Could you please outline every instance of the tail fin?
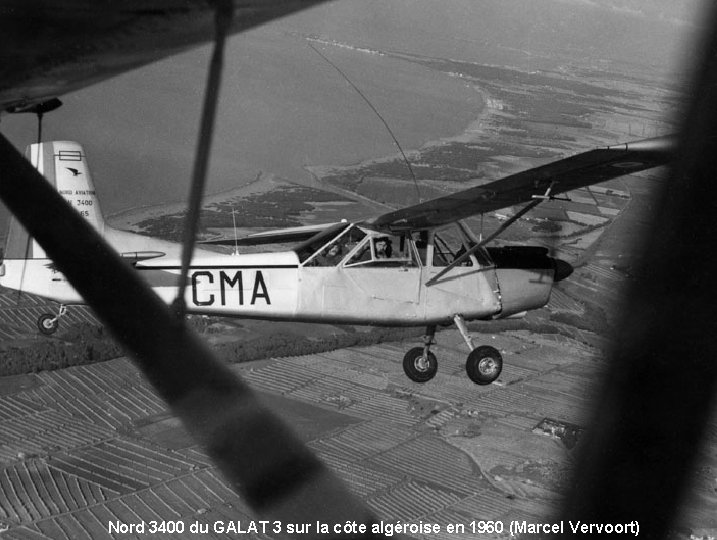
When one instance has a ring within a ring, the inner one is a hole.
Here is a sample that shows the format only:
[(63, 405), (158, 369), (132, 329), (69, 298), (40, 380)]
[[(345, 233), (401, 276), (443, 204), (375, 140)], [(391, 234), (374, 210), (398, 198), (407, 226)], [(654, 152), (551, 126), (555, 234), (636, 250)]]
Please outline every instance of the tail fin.
[[(173, 253), (178, 251), (177, 246), (167, 242), (115, 229), (105, 224), (82, 145), (74, 142), (47, 142), (29, 146), (26, 153), (28, 159), (67, 202), (78, 212), (124, 257), (132, 262), (163, 256), (168, 252)], [(0, 286), (10, 289), (35, 294), (64, 303), (80, 303), (82, 299), (66, 280), (38, 243), (33, 239), (13, 216), (9, 226), (4, 255), (0, 249)], [(43, 208), (37, 208), (37, 212), (43, 212)], [(27, 204), (34, 204), (29, 199)]]
[(81, 145), (75, 142), (56, 141), (30, 145), (27, 150), (27, 157), (75, 210), (85, 217), (87, 221), (101, 233), (104, 231), (104, 219), (101, 212), (84, 151)]
[[(79, 143), (71, 142), (57, 141), (34, 144), (27, 147), (26, 156), (32, 163), (70, 204), (76, 210), (101, 233), (104, 233), (105, 223), (97, 198), (84, 151)], [(42, 249), (29, 235), (13, 216), (9, 225), (4, 253), (4, 259), (43, 259), (47, 256)]]

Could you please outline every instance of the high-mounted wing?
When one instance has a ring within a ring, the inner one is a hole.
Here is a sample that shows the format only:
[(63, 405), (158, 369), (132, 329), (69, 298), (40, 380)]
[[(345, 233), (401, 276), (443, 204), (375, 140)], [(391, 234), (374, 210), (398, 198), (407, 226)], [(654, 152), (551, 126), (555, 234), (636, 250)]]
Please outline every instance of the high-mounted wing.
[(78, 89), (174, 54), (211, 39), (214, 32), (214, 13), (217, 5), (233, 6), (234, 14), (229, 32), (236, 33), (326, 0), (162, 0), (10, 0), (3, 2), (0, 13), (0, 111), (20, 109)]
[(544, 197), (548, 198), (555, 195), (598, 183), (627, 174), (667, 164), (674, 152), (676, 140), (672, 135), (596, 149), (511, 175), (493, 182), (409, 207), (384, 214), (367, 222), (369, 227), (394, 231), (426, 229), (443, 225), (478, 214), (492, 211)]

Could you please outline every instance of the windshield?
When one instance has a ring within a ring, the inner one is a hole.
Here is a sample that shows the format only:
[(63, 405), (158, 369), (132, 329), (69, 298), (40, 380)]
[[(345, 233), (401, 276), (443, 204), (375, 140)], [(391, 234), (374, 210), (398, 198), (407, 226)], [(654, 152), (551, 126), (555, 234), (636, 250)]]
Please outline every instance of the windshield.
[(300, 262), (306, 261), (317, 253), (318, 250), (327, 244), (330, 240), (334, 238), (346, 229), (350, 225), (347, 223), (338, 223), (329, 227), (295, 247), (294, 250), (298, 255)]
[(310, 240), (304, 247), (306, 255), (302, 259), (302, 253), (297, 251), (301, 260), (305, 266), (335, 266), (367, 235), (361, 229), (355, 226), (351, 226), (350, 228), (343, 230), (337, 235), (332, 236), (324, 235), (320, 237), (318, 235)]

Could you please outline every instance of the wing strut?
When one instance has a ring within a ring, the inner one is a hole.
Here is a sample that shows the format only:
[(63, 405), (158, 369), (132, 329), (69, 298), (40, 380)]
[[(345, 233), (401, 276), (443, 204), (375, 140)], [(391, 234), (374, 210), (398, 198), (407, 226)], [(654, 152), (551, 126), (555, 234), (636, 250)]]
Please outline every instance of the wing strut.
[(497, 237), (511, 225), (532, 209), (543, 201), (550, 198), (549, 193), (552, 187), (552, 183), (545, 195), (537, 197), (504, 223), (493, 233), (473, 246), (458, 257), (429, 280), (426, 282), (426, 286), (430, 286), (452, 269), (460, 265), (481, 248), (488, 243)]
[[(491, 241), (496, 238), (511, 225), (536, 206), (541, 202), (547, 200), (559, 200), (570, 201), (570, 198), (556, 198), (551, 193), (556, 183), (554, 180), (547, 189), (544, 195), (532, 195), (533, 200), (499, 227), (495, 232), (479, 242), (462, 254), (432, 278), (426, 282), (426, 286), (430, 286), (452, 269), (460, 265), (470, 257), (474, 253)], [(464, 229), (465, 225), (461, 224), (461, 229)]]
[(233, 18), (234, 4), (232, 0), (217, 0), (214, 5), (215, 11), (215, 30), (214, 47), (209, 70), (198, 141), (189, 198), (189, 207), (183, 237), (183, 245), (181, 271), (178, 286), (178, 291), (173, 306), (178, 317), (183, 317), (186, 310), (184, 295), (186, 289), (189, 266), (192, 258), (201, 210), (202, 198), (206, 181), (207, 171), (219, 94), (224, 55), (224, 47), (229, 29)]

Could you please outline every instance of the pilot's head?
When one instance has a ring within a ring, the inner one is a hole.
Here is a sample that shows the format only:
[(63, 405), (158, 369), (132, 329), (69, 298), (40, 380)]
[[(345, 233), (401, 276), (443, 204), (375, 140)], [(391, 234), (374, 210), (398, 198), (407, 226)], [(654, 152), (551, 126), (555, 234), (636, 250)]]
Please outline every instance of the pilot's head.
[(375, 240), (375, 245), (376, 255), (379, 257), (390, 257), (391, 251), (391, 242), (389, 238), (385, 237), (380, 237)]

